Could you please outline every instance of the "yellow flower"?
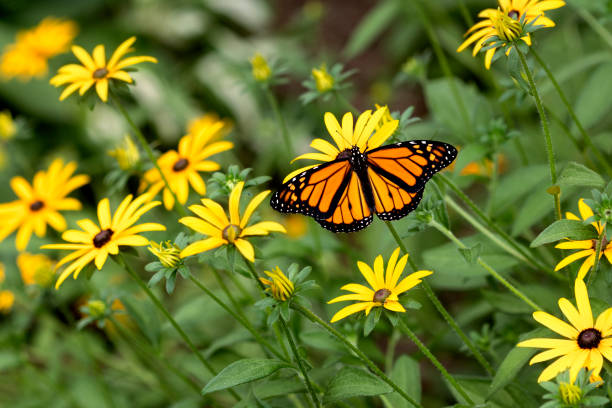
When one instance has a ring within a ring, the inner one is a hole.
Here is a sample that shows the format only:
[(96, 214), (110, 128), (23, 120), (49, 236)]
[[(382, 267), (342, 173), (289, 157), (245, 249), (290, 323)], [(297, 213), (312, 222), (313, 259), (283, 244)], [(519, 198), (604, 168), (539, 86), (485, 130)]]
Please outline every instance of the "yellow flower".
[[(483, 159), (485, 160), (479, 161), (474, 161), (469, 163), (461, 170), (460, 175), (465, 176), (472, 175), (488, 177), (492, 177), (494, 166), (494, 162), (487, 158)], [(498, 157), (497, 172), (501, 174), (506, 171), (507, 167), (508, 161), (505, 155), (501, 154)], [(453, 166), (453, 168), (454, 163), (449, 167)]]
[(17, 258), (17, 265), (20, 271), (22, 279), (25, 285), (38, 285), (42, 287), (50, 287), (52, 284), (55, 276), (54, 267), (54, 262), (46, 256), (42, 254), (37, 254), (21, 253)]
[(377, 131), (379, 130), (387, 123), (395, 121), (395, 119), (393, 118), (387, 105), (381, 106), (377, 104), (375, 104), (376, 111), (377, 110), (382, 109), (385, 111), (380, 120), (378, 124), (376, 125), (375, 130)]
[[(556, 245), (555, 248), (564, 249), (581, 249), (566, 257), (555, 266), (555, 272), (575, 261), (587, 257), (578, 271), (578, 279), (583, 279), (595, 262), (596, 246), (597, 240), (567, 240)], [(578, 204), (582, 221), (584, 221), (593, 216), (593, 211), (584, 201), (584, 199), (580, 199)], [(601, 250), (599, 256), (605, 255), (609, 262), (612, 263), (612, 242), (608, 243), (604, 234)], [(596, 229), (598, 235), (601, 235), (603, 227), (600, 222), (594, 222), (590, 224)], [(572, 213), (566, 212), (566, 218), (572, 220), (581, 220), (581, 219)]]
[[(210, 142), (219, 138), (219, 134), (223, 132), (226, 125), (225, 121), (215, 121), (208, 126), (199, 128), (198, 133), (190, 133), (179, 140), (178, 151), (170, 150), (160, 156), (157, 162), (172, 190), (176, 195), (179, 203), (186, 204), (189, 194), (189, 184), (200, 195), (204, 195), (207, 187), (198, 172), (209, 172), (218, 170), (220, 166), (215, 162), (206, 159), (213, 155), (233, 148), (233, 143), (226, 141)], [(155, 195), (163, 188), (163, 201), (166, 209), (170, 210), (174, 207), (175, 201), (171, 192), (166, 188), (158, 170), (154, 167), (146, 172), (143, 179), (144, 185), (150, 185), (148, 192)]]
[(179, 247), (174, 244), (170, 241), (162, 242), (159, 245), (155, 242), (151, 241), (148, 249), (152, 254), (156, 256), (162, 265), (167, 268), (171, 268), (177, 266), (181, 260), (179, 255), (181, 251)]
[(559, 385), (559, 389), (562, 399), (565, 404), (575, 405), (581, 401), (582, 395), (582, 391), (580, 387), (572, 383), (561, 382)]
[(579, 372), (583, 368), (593, 371), (591, 382), (598, 378), (603, 364), (603, 357), (612, 362), (612, 317), (612, 308), (608, 308), (597, 317), (594, 321), (587, 289), (582, 279), (576, 279), (575, 284), (576, 309), (569, 300), (560, 297), (558, 305), (570, 324), (563, 321), (554, 316), (542, 311), (533, 312), (534, 319), (551, 330), (568, 339), (535, 338), (521, 342), (516, 346), (549, 349), (536, 355), (530, 360), (530, 364), (546, 361), (558, 357), (560, 357), (541, 372), (537, 382), (548, 381), (567, 369), (570, 368), (570, 382), (574, 383)]
[(334, 84), (334, 78), (328, 73), (327, 68), (324, 62), (319, 69), (313, 68), (312, 71), (312, 77), (314, 78), (317, 90), (321, 93), (327, 92), (333, 88)]
[(293, 293), (294, 289), (294, 285), (288, 277), (282, 272), (278, 266), (272, 271), (263, 271), (270, 279), (264, 278), (259, 278), (262, 283), (267, 286), (266, 291), (270, 292), (273, 298), (281, 301), (285, 301), (290, 298)]
[(268, 80), (271, 75), (271, 69), (268, 64), (266, 60), (260, 53), (256, 53), (250, 60), (252, 67), (252, 74), (256, 81), (260, 82), (264, 82)]
[(8, 314), (11, 310), (13, 306), (15, 299), (14, 293), (9, 290), (3, 290), (1, 291), (0, 292), (0, 313), (4, 314)]
[(77, 26), (73, 21), (50, 18), (43, 19), (35, 28), (21, 31), (17, 35), (16, 42), (7, 46), (0, 60), (0, 73), (7, 78), (17, 77), (23, 80), (28, 80), (33, 77), (40, 77), (47, 73), (48, 69), (47, 62), (49, 58), (67, 51), (77, 32)]
[(113, 79), (130, 83), (134, 82), (125, 68), (144, 62), (158, 63), (156, 59), (150, 56), (133, 56), (121, 59), (126, 53), (132, 52), (131, 48), (137, 37), (130, 37), (115, 50), (110, 59), (106, 61), (105, 49), (104, 45), (96, 45), (91, 56), (86, 50), (79, 46), (73, 46), (72, 51), (82, 64), (69, 64), (60, 68), (57, 75), (50, 79), (50, 83), (57, 87), (68, 84), (60, 96), (60, 102), (79, 89), (79, 95), (84, 95), (94, 84), (98, 95), (103, 102), (107, 102), (109, 81)]
[(163, 225), (156, 223), (144, 223), (133, 226), (146, 212), (161, 204), (159, 201), (150, 202), (152, 195), (144, 194), (132, 200), (132, 195), (128, 195), (119, 205), (113, 216), (111, 214), (109, 201), (107, 197), (100, 201), (97, 208), (98, 224), (89, 219), (83, 219), (76, 222), (82, 230), (68, 230), (62, 234), (62, 239), (69, 243), (44, 245), (43, 249), (63, 249), (75, 251), (58, 261), (56, 269), (67, 263), (72, 262), (60, 275), (55, 286), (57, 290), (67, 277), (74, 273), (75, 280), (83, 268), (93, 260), (97, 269), (101, 270), (109, 254), (114, 255), (118, 254), (120, 246), (144, 246), (149, 245), (149, 240), (137, 234), (147, 231), (161, 231), (166, 229)]
[(187, 134), (197, 134), (210, 127), (217, 124), (219, 122), (223, 122), (223, 127), (208, 141), (215, 141), (223, 137), (232, 130), (233, 126), (231, 120), (225, 119), (220, 119), (219, 116), (214, 113), (206, 113), (189, 121), (187, 128)]
[(302, 216), (294, 214), (290, 214), (285, 218), (286, 224), (287, 235), (292, 238), (296, 239), (304, 236), (307, 230), (307, 225), (306, 218)]
[[(522, 33), (521, 20), (524, 16), (524, 23), (528, 24), (535, 21), (535, 25), (547, 27), (554, 27), (555, 23), (544, 15), (544, 11), (559, 8), (565, 6), (565, 1), (555, 0), (499, 0), (499, 9), (485, 9), (479, 13), (479, 17), (484, 19), (470, 28), (465, 35), (469, 37), (458, 47), (457, 52), (462, 51), (474, 43), (473, 57), (481, 50), (489, 38), (496, 36), (501, 40), (507, 42), (514, 42)], [(485, 54), (485, 67), (489, 69), (497, 47), (488, 49)], [(531, 39), (528, 33), (520, 38), (527, 44), (531, 46)]]
[(8, 111), (0, 112), (0, 139), (7, 140), (11, 139), (16, 133), (17, 129), (14, 121), (13, 121), (11, 113)]
[(258, 194), (249, 202), (244, 213), (241, 218), (239, 209), (241, 194), (244, 186), (244, 182), (239, 182), (229, 195), (229, 220), (221, 205), (207, 198), (201, 199), (202, 205), (193, 205), (188, 208), (199, 217), (182, 217), (179, 222), (198, 232), (208, 236), (208, 238), (194, 242), (181, 251), (181, 258), (207, 251), (225, 245), (234, 245), (247, 260), (254, 263), (254, 248), (246, 237), (267, 235), (271, 232), (286, 232), (285, 228), (277, 222), (263, 221), (247, 227), (249, 220), (254, 211), (268, 195), (270, 191), (268, 190)]
[[(309, 159), (324, 162), (328, 162), (336, 159), (341, 153), (356, 146), (362, 153), (376, 148), (383, 144), (395, 131), (400, 121), (391, 119), (381, 126), (381, 121), (389, 111), (386, 106), (377, 109), (373, 114), (371, 110), (364, 111), (358, 118), (353, 128), (353, 116), (350, 112), (345, 114), (342, 119), (342, 127), (339, 123), (334, 115), (329, 112), (325, 113), (324, 120), (327, 129), (330, 135), (336, 144), (337, 148), (325, 140), (317, 138), (312, 141), (310, 146), (321, 153), (307, 153), (299, 156), (293, 160)], [(285, 182), (304, 171), (317, 165), (316, 164), (301, 168), (292, 172), (282, 181)]]
[(122, 170), (128, 170), (132, 168), (139, 162), (140, 158), (140, 153), (138, 147), (132, 140), (130, 136), (126, 134), (123, 139), (121, 143), (114, 149), (107, 152), (110, 156), (115, 158), (119, 166)]
[(331, 322), (333, 323), (350, 315), (365, 310), (366, 317), (373, 307), (380, 307), (397, 312), (405, 312), (405, 309), (399, 301), (398, 296), (420, 283), (423, 277), (431, 275), (433, 271), (417, 271), (407, 276), (398, 283), (408, 259), (408, 254), (398, 259), (400, 250), (398, 247), (391, 255), (385, 272), (382, 255), (378, 255), (374, 262), (373, 269), (365, 263), (360, 261), (356, 264), (371, 288), (355, 283), (344, 285), (341, 289), (354, 293), (337, 297), (329, 301), (328, 304), (349, 300), (355, 300), (359, 301), (341, 309), (332, 317)]
[(0, 204), (0, 242), (18, 228), (16, 243), (17, 249), (21, 251), (26, 248), (33, 230), (37, 236), (42, 237), (46, 234), (47, 223), (59, 232), (66, 230), (66, 222), (64, 218), (58, 211), (75, 210), (81, 210), (81, 204), (77, 199), (65, 197), (71, 192), (89, 182), (89, 177), (85, 175), (72, 176), (77, 166), (74, 161), (64, 165), (62, 159), (57, 159), (52, 162), (47, 171), (39, 171), (35, 175), (31, 186), (23, 177), (13, 177), (10, 183), (11, 187), (19, 199), (8, 203)]

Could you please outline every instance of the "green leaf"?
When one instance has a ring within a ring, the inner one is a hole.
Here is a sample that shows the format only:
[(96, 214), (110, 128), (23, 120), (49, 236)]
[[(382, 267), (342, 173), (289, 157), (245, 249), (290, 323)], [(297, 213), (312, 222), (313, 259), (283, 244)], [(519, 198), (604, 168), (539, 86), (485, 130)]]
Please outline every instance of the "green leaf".
[(380, 319), (382, 311), (382, 308), (378, 307), (377, 307), (366, 317), (363, 330), (364, 333), (364, 337), (366, 337), (370, 334), (377, 324)]
[(280, 360), (272, 359), (262, 359), (252, 358), (237, 361), (231, 364), (226, 367), (208, 382), (202, 390), (202, 395), (229, 388), (263, 378), (272, 374), (282, 368), (289, 368), (291, 365)]
[[(390, 374), (391, 379), (397, 384), (410, 396), (417, 402), (421, 402), (421, 380), (419, 364), (413, 359), (407, 355), (401, 355), (395, 362)], [(396, 392), (394, 392), (384, 397), (383, 401), (386, 408), (412, 408), (412, 405)]]
[[(506, 356), (500, 365), (487, 392), (489, 398), (514, 380), (523, 366), (528, 362), (531, 357), (538, 350), (531, 348), (514, 347)], [(543, 328), (538, 328), (520, 337), (521, 341), (532, 338), (541, 337), (547, 333), (547, 330)]]
[(518, 168), (501, 179), (496, 188), (492, 200), (492, 207), (497, 215), (515, 204), (524, 200), (524, 196), (534, 190), (543, 181), (548, 180), (549, 174), (549, 169), (547, 165), (536, 165)]
[(587, 82), (583, 85), (582, 90), (575, 103), (575, 113), (582, 123), (583, 127), (587, 129), (598, 122), (609, 112), (612, 107), (612, 100), (609, 96), (612, 92), (612, 81), (609, 80), (612, 75), (612, 63), (603, 64), (591, 73)]
[(325, 403), (331, 403), (340, 400), (360, 396), (371, 396), (385, 394), (392, 392), (392, 388), (377, 377), (361, 369), (353, 367), (343, 367), (331, 380), (325, 393), (324, 398)]
[(581, 164), (574, 162), (570, 162), (562, 172), (558, 180), (559, 186), (564, 187), (574, 186), (581, 187), (585, 187), (602, 188), (605, 183), (604, 179), (597, 173)]
[(591, 225), (585, 225), (582, 221), (565, 219), (563, 220), (559, 220), (550, 225), (536, 237), (529, 247), (536, 247), (548, 243), (562, 240), (562, 239), (567, 238), (575, 240), (585, 240), (597, 238), (596, 232)]
[(482, 249), (482, 245), (480, 243), (468, 248), (458, 248), (459, 251), (465, 260), (470, 264), (474, 265), (480, 256)]
[(394, 1), (385, 1), (380, 3), (367, 13), (365, 17), (360, 22), (356, 28), (351, 34), (350, 39), (344, 51), (344, 53), (349, 59), (359, 54), (363, 51), (386, 29), (390, 26), (393, 20), (398, 14), (398, 2)]

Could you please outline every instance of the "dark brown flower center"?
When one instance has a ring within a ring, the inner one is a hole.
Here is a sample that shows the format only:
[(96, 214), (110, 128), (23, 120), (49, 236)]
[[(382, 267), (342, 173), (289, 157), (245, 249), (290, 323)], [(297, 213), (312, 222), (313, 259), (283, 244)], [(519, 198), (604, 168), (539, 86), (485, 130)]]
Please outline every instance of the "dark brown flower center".
[(38, 200), (30, 204), (30, 210), (34, 212), (41, 210), (44, 206), (44, 202)]
[(391, 295), (391, 291), (387, 289), (379, 289), (374, 293), (373, 300), (375, 302), (379, 302), (384, 304), (387, 298)]
[(231, 224), (224, 228), (222, 232), (222, 237), (228, 241), (230, 243), (234, 243), (235, 241), (239, 236), (241, 232), (241, 228), (239, 226), (232, 224)]
[(114, 232), (110, 229), (105, 229), (107, 230), (103, 230), (96, 234), (93, 240), (93, 243), (96, 248), (100, 248), (110, 241), (111, 238)]
[(183, 170), (189, 165), (189, 161), (187, 159), (183, 158), (182, 158), (178, 160), (177, 160), (173, 166), (172, 168), (174, 172), (179, 172)]
[(579, 335), (577, 341), (580, 348), (585, 349), (590, 349), (597, 348), (601, 340), (601, 332), (594, 328), (590, 328), (582, 331)]
[(100, 79), (105, 78), (108, 74), (109, 73), (108, 69), (104, 68), (97, 68), (93, 73), (93, 78), (96, 79)]
[(508, 14), (509, 17), (515, 20), (518, 20), (520, 15), (519, 11), (515, 10), (511, 10)]

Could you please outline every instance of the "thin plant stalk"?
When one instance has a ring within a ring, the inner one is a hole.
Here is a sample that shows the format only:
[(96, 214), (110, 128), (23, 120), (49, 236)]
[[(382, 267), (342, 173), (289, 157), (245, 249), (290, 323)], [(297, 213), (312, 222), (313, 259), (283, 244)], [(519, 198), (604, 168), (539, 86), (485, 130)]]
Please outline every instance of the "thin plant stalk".
[(383, 381), (389, 385), (401, 396), (408, 402), (415, 407), (420, 408), (424, 407), (411, 397), (399, 386), (383, 372), (378, 367), (374, 362), (370, 359), (357, 347), (352, 343), (341, 333), (332, 326), (323, 320), (311, 311), (303, 306), (293, 302), (290, 306), (309, 320), (317, 324), (340, 341), (362, 361), (366, 367)]
[(293, 335), (287, 325), (282, 315), (279, 319), (280, 323), (280, 326), (286, 337), (290, 346), (292, 353), (300, 371), (303, 377), (303, 380), (307, 388), (313, 403), (315, 407), (320, 408), (322, 407), (321, 403), (314, 389), (303, 362), (296, 345)]
[(606, 44), (612, 48), (612, 34), (587, 10), (583, 7), (577, 6), (573, 8), (577, 13), (606, 43)]
[(553, 197), (556, 219), (558, 220), (562, 219), (560, 199), (560, 190), (557, 184), (557, 178), (555, 158), (549, 126), (540, 96), (534, 81), (533, 76), (530, 70), (525, 56), (517, 43), (513, 48), (517, 53), (521, 62), (522, 68), (526, 75), (530, 88), (541, 122), (543, 133), (545, 138), (545, 142), (550, 171), (550, 175), (552, 184), (551, 188), (553, 189), (552, 193)]
[[(543, 309), (506, 279), (502, 275), (489, 265), (480, 257), (475, 261), (486, 270), (491, 276), (497, 280), (508, 289), (516, 296), (536, 311), (543, 310)], [(451, 231), (441, 224), (434, 220), (429, 221), (429, 225), (433, 227), (439, 231), (460, 248), (463, 249), (468, 249)]]
[(190, 275), (190, 280), (201, 290), (205, 293), (234, 318), (239, 323), (252, 334), (256, 341), (260, 343), (263, 347), (281, 360), (285, 360), (285, 357), (279, 352), (264, 338), (259, 333), (255, 327), (245, 318), (237, 312), (233, 310), (210, 290), (194, 277)]
[(596, 242), (595, 255), (594, 265), (592, 267), (587, 280), (587, 286), (589, 286), (592, 280), (594, 282), (594, 278), (599, 268), (600, 260), (603, 242), (605, 236), (605, 228), (603, 228)]
[[(173, 327), (195, 355), (198, 360), (203, 364), (212, 375), (216, 375), (218, 373), (203, 356), (185, 332), (146, 284), (125, 260), (122, 254), (114, 257), (118, 262), (130, 275), (148, 296), (162, 314), (166, 317)], [(240, 400), (240, 398), (234, 390), (228, 389), (229, 393), (238, 400)]]
[[(468, 348), (475, 358), (487, 372), (487, 373), (494, 376), (494, 371), (492, 367), (468, 336), (463, 331), (455, 320), (442, 304), (427, 281), (423, 280), (421, 286), (432, 303), (437, 310), (447, 323), (459, 337)], [(385, 223), (403, 253), (410, 255), (407, 249), (396, 230), (390, 222), (386, 221)], [(418, 268), (411, 256), (407, 258), (413, 272), (417, 272)]]
[(264, 92), (273, 111), (277, 122), (280, 128), (282, 137), (285, 143), (286, 148), (289, 156), (294, 157), (294, 150), (293, 145), (291, 141), (285, 119), (280, 111), (277, 100), (271, 89), (267, 85)]
[(569, 114), (590, 150), (605, 169), (609, 177), (612, 177), (612, 167), (609, 163), (603, 156), (599, 150), (595, 147), (590, 136), (586, 131), (576, 114), (573, 108), (552, 72), (536, 50), (532, 47), (530, 47), (530, 52), (546, 73), (566, 108)]
[(180, 216), (186, 216), (187, 212), (182, 204), (178, 200), (177, 196), (170, 186), (168, 181), (158, 164), (154, 154), (141, 131), (136, 125), (119, 99), (111, 91), (110, 96), (115, 105), (128, 123), (136, 135), (141, 145), (145, 151), (149, 159), (158, 171), (167, 189), (169, 190), (175, 201), (175, 208)]
[(398, 321), (398, 327), (419, 349), (424, 356), (434, 365), (446, 380), (465, 400), (469, 404), (473, 405), (474, 403), (466, 392), (433, 354), (420, 340), (416, 335), (404, 322), (401, 318)]

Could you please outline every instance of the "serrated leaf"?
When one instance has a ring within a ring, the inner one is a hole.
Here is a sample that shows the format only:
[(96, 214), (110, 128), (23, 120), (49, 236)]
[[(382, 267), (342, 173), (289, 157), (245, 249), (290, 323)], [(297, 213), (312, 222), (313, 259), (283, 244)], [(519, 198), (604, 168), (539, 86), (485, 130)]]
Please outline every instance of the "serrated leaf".
[(581, 164), (574, 162), (570, 162), (564, 169), (559, 177), (558, 182), (561, 187), (575, 186), (582, 187), (587, 187), (602, 188), (605, 183), (604, 179), (597, 173)]
[(257, 380), (268, 376), (283, 368), (289, 368), (291, 365), (280, 360), (272, 359), (262, 359), (253, 358), (236, 361), (226, 367), (208, 382), (202, 390), (202, 395), (236, 386), (242, 384)]
[(559, 220), (550, 225), (536, 237), (529, 247), (536, 247), (547, 243), (559, 241), (565, 238), (576, 240), (585, 240), (597, 238), (596, 232), (592, 226), (586, 225), (581, 221), (564, 219), (565, 220)]
[(361, 369), (353, 367), (344, 367), (331, 379), (324, 396), (324, 400), (325, 404), (349, 398), (361, 396), (371, 396), (385, 394), (392, 392), (393, 390), (390, 386), (375, 376)]

